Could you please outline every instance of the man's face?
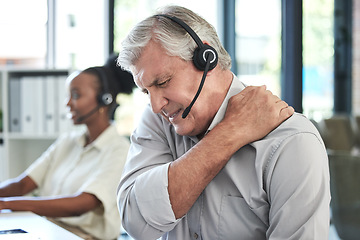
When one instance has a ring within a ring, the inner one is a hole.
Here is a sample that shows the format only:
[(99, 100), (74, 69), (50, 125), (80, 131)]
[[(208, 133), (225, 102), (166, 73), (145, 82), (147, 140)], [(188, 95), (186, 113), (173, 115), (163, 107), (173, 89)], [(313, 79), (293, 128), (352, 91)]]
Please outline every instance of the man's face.
[(199, 85), (203, 72), (196, 69), (192, 62), (187, 62), (178, 57), (174, 57), (168, 56), (163, 48), (157, 43), (150, 41), (144, 50), (141, 56), (138, 60), (133, 71), (134, 80), (138, 87), (149, 96), (152, 109), (154, 113), (159, 113), (171, 123), (175, 128), (176, 132), (180, 135), (194, 136), (202, 133), (206, 130), (210, 123), (212, 118), (209, 114), (209, 104), (206, 104), (206, 94), (203, 90), (187, 117), (183, 120), (182, 115), (184, 110), (190, 103), (195, 95)]

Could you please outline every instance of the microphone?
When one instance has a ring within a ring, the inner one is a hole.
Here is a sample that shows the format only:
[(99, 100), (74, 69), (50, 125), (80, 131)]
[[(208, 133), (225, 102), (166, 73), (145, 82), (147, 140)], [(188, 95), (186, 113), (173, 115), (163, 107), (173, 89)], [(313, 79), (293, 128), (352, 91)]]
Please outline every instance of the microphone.
[(203, 74), (202, 79), (201, 81), (197, 92), (189, 106), (185, 109), (182, 115), (182, 118), (185, 119), (189, 113), (191, 109), (198, 97), (201, 91), (205, 81), (207, 73), (209, 69), (211, 60), (210, 59), (209, 54), (207, 54), (206, 65)]
[(92, 115), (101, 107), (99, 103), (96, 107), (87, 113), (83, 115), (78, 117), (75, 121), (77, 122), (75, 123), (79, 123), (83, 121)]

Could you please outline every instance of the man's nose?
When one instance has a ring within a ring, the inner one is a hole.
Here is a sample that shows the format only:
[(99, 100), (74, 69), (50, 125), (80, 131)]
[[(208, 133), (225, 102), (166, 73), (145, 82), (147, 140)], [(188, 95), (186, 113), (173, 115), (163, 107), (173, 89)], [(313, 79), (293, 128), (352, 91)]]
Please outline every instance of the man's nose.
[(163, 95), (158, 92), (149, 92), (150, 99), (150, 103), (152, 108), (152, 111), (157, 114), (157, 113), (161, 113), (162, 110), (165, 105), (167, 105), (168, 101), (168, 99), (163, 96)]

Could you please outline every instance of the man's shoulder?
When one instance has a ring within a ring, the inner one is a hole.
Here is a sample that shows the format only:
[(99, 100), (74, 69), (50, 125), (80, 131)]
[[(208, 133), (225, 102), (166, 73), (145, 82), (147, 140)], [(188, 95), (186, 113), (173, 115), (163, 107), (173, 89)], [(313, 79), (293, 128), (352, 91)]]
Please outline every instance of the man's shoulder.
[(282, 123), (270, 133), (265, 137), (268, 138), (275, 138), (281, 141), (286, 138), (303, 134), (310, 135), (312, 135), (322, 141), (321, 137), (319, 132), (312, 122), (305, 116), (302, 114), (298, 113), (294, 113), (294, 114)]
[(293, 115), (286, 120), (281, 124), (279, 126), (277, 129), (282, 130), (287, 130), (291, 132), (309, 132), (316, 133), (318, 132), (315, 126), (314, 125), (307, 117), (300, 113), (294, 113)]

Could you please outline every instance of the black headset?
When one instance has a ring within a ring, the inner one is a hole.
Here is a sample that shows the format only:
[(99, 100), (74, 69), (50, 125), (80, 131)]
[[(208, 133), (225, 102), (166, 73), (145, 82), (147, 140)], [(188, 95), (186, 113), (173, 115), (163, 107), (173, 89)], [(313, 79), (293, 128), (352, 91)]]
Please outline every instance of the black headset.
[(97, 96), (97, 100), (99, 105), (103, 106), (107, 106), (111, 104), (113, 102), (113, 98), (108, 85), (108, 79), (106, 75), (106, 74), (102, 68), (103, 67), (97, 67), (93, 69), (95, 69), (98, 75), (99, 79), (102, 84), (102, 89), (98, 95)]
[(188, 115), (192, 107), (199, 95), (201, 91), (208, 71), (213, 69), (216, 67), (218, 60), (218, 55), (215, 49), (208, 45), (203, 43), (198, 35), (183, 21), (176, 17), (163, 14), (159, 14), (155, 16), (168, 18), (179, 25), (191, 36), (198, 46), (194, 51), (193, 56), (193, 62), (196, 68), (202, 71), (204, 71), (202, 79), (200, 85), (196, 94), (189, 106), (185, 109), (182, 115), (183, 120)]

